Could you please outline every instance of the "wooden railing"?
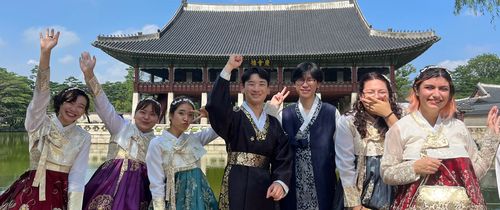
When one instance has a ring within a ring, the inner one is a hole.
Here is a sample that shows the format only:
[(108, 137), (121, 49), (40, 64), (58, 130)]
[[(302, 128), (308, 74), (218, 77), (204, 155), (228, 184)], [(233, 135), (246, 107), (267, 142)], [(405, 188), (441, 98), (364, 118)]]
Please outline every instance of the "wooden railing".
[[(173, 84), (169, 82), (157, 82), (153, 83), (147, 82), (141, 82), (137, 84), (138, 92), (144, 93), (157, 94), (172, 92), (179, 94), (183, 94), (194, 95), (199, 94), (203, 92), (210, 92), (213, 87), (213, 83), (195, 82), (174, 82)], [(321, 86), (319, 91), (323, 94), (328, 95), (349, 94), (355, 90), (352, 82), (322, 82)], [(279, 91), (285, 86), (286, 86), (292, 91), (291, 95), (295, 95), (294, 90), (294, 84), (290, 82), (281, 83), (275, 82), (271, 82), (269, 87), (271, 94), (273, 94)], [(230, 87), (231, 95), (235, 95), (240, 92), (241, 88), (241, 84), (238, 82), (231, 82)]]

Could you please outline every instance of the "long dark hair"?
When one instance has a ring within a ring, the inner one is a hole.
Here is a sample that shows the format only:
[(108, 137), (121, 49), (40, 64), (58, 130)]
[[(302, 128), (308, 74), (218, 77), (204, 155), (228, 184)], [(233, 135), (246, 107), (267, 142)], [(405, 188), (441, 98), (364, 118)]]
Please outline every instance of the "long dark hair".
[[(367, 135), (367, 120), (366, 120), (369, 115), (360, 99), (361, 94), (363, 94), (364, 87), (366, 82), (372, 80), (379, 80), (384, 82), (389, 92), (389, 102), (392, 110), (398, 119), (401, 118), (402, 113), (402, 109), (397, 105), (396, 101), (396, 94), (391, 87), (390, 82), (386, 77), (381, 74), (377, 72), (371, 72), (366, 74), (365, 74), (360, 78), (358, 90), (358, 95), (353, 107), (353, 109), (350, 114), (354, 114), (354, 124), (357, 130), (361, 136), (361, 138), (365, 138)], [(379, 132), (381, 137), (385, 139), (385, 134), (388, 129), (388, 125), (382, 117), (376, 119), (374, 126)]]

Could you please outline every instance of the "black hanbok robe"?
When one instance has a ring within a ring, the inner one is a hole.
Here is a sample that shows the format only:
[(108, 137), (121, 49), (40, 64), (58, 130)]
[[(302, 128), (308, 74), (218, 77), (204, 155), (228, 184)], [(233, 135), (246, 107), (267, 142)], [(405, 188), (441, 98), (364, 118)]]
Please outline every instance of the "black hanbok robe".
[(267, 190), (273, 182), (279, 180), (289, 186), (292, 170), (292, 154), (285, 134), (278, 120), (268, 114), (265, 129), (265, 138), (259, 140), (259, 135), (255, 131), (249, 114), (243, 108), (235, 107), (231, 104), (229, 81), (219, 76), (215, 82), (213, 89), (209, 97), (206, 108), (209, 113), (209, 119), (212, 127), (220, 137), (225, 140), (227, 153), (249, 153), (258, 155), (264, 157), (268, 160), (264, 167), (256, 167), (234, 164), (230, 164), (231, 161), (229, 156), (222, 183), (219, 204), (219, 209), (244, 210), (267, 210), (278, 209), (278, 202), (274, 202), (272, 198), (266, 199)]

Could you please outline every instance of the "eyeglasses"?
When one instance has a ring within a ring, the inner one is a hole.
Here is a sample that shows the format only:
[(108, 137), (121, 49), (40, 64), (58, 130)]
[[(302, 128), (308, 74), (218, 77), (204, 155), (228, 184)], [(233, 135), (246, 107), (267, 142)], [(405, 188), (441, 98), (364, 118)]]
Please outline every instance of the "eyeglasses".
[(373, 90), (366, 90), (368, 91), (363, 91), (363, 94), (367, 96), (373, 97), (377, 95), (380, 96), (386, 96), (388, 95), (388, 91), (386, 90), (377, 90), (379, 91)]
[(309, 85), (314, 85), (317, 81), (314, 79), (310, 78), (306, 80), (302, 79), (299, 79), (295, 81), (295, 85), (301, 86), (305, 83), (307, 83)]

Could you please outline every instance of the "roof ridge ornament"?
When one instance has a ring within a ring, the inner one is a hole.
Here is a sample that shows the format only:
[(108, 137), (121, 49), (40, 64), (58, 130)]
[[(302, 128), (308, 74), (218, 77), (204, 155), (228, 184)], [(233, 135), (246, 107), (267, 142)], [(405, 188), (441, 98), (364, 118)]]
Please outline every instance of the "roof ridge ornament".
[(392, 38), (410, 38), (410, 39), (414, 38), (416, 39), (420, 38), (437, 37), (437, 36), (433, 30), (423, 31), (402, 30), (395, 30), (392, 28), (388, 28), (387, 31), (383, 31), (370, 28), (370, 36), (374, 36)]
[(238, 12), (261, 11), (285, 11), (308, 10), (338, 9), (350, 8), (355, 6), (349, 2), (351, 1), (343, 0), (337, 1), (313, 2), (296, 3), (280, 4), (271, 4), (273, 3), (265, 4), (205, 4), (191, 3), (184, 6), (185, 11), (205, 11), (228, 12)]

